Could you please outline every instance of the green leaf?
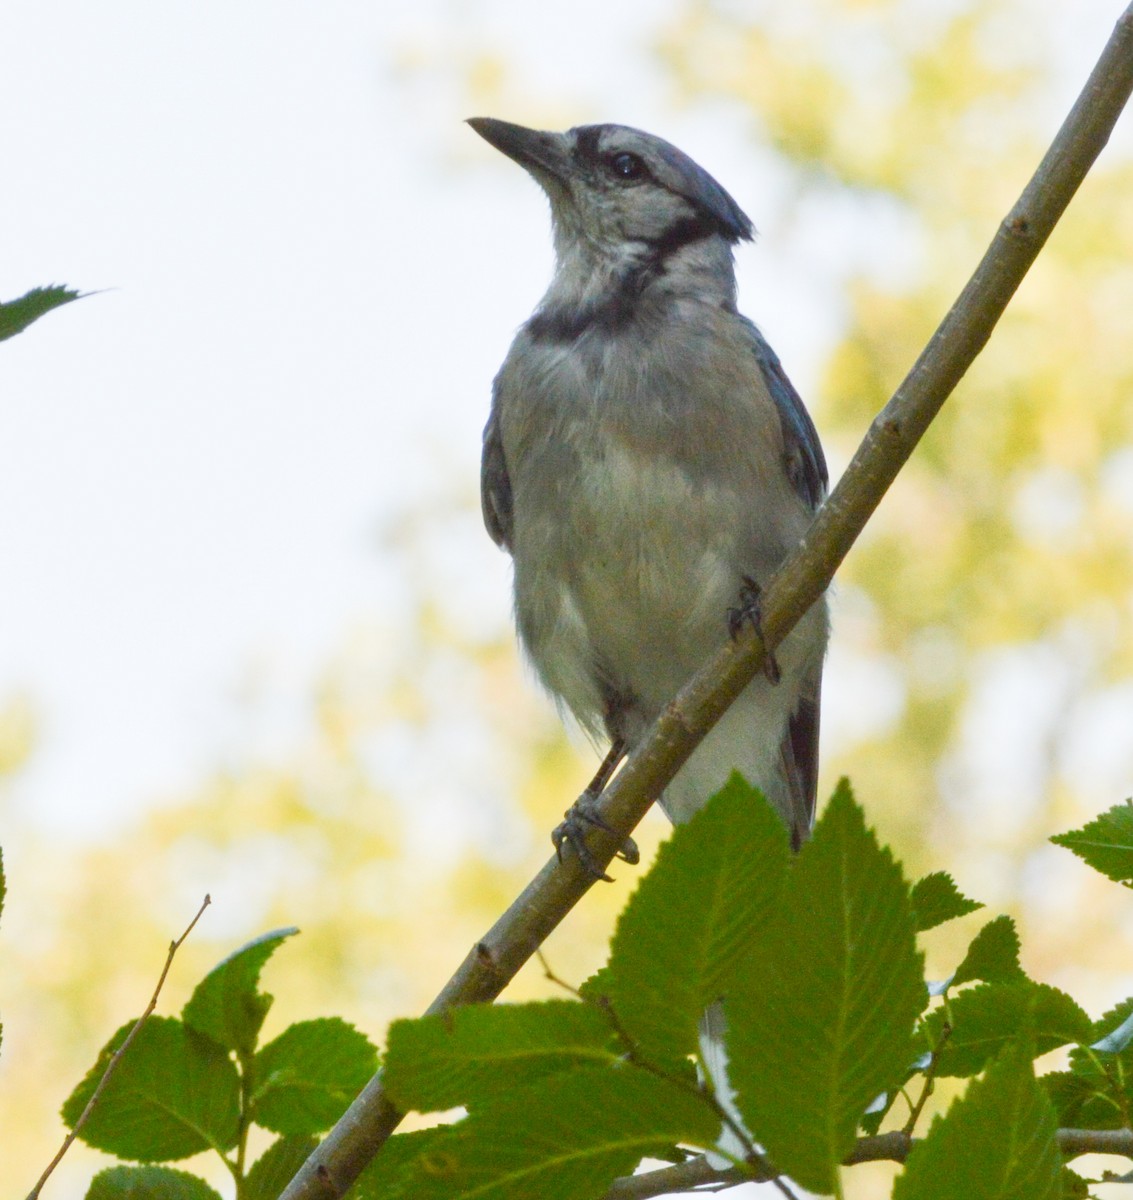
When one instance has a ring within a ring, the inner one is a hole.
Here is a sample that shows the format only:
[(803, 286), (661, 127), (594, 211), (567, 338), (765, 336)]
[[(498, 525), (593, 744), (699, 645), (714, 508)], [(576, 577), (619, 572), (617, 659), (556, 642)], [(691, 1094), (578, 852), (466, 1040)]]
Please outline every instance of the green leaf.
[(459, 1126), (441, 1125), (426, 1129), (392, 1136), (365, 1168), (349, 1192), (349, 1200), (393, 1200), (412, 1195), (412, 1181), (416, 1173), (433, 1174), (449, 1174), (453, 1168), (453, 1160), (447, 1148)]
[(586, 1065), (613, 1065), (619, 1057), (609, 1017), (595, 1005), (566, 999), (522, 1004), (472, 1005), (434, 1016), (393, 1022), (389, 1031), (383, 1080), (391, 1096), (402, 1109), (428, 1112), (466, 1106), (470, 1109), (493, 1101), (504, 1091), (533, 1082), (545, 1075)]
[(921, 1055), (897, 1082), (896, 1086), (881, 1094), (870, 1106), (859, 1122), (859, 1129), (864, 1135), (872, 1136), (878, 1133), (881, 1125), (901, 1095), (901, 1089), (906, 1088), (910, 1081), (919, 1075), (923, 1075), (929, 1060), (927, 1055)]
[(435, 1139), (420, 1158), (413, 1159), (394, 1186), (374, 1195), (429, 1200), (595, 1200), (616, 1177), (630, 1173), (641, 1160), (678, 1142), (706, 1147), (712, 1144), (720, 1123), (711, 1107), (692, 1091), (630, 1066), (615, 1068), (583, 1068), (544, 1077), (533, 1085), (500, 1095), (498, 1104), (474, 1113)]
[(1113, 1094), (1118, 1091), (1100, 1070), (1092, 1072), (1067, 1071), (1047, 1073), (1040, 1080), (1056, 1112), (1060, 1127), (1070, 1127), (1096, 1129), (1116, 1129), (1124, 1126), (1125, 1119), (1121, 1103)]
[(677, 828), (620, 916), (612, 942), (609, 964), (595, 983), (607, 997), (621, 1025), (647, 1057), (662, 1061), (684, 1058), (697, 1048), (697, 1025), (706, 1006), (726, 992), (728, 981), (750, 950), (753, 931), (764, 927), (777, 909), (790, 858), (789, 837), (783, 820), (759, 792), (735, 772), (727, 784), (687, 823)]
[(965, 956), (950, 982), (950, 987), (973, 981), (1000, 982), (1005, 983), (1025, 979), (1019, 960), (1020, 944), (1014, 921), (1004, 914), (985, 925), (972, 941)]
[(1077, 1174), (1069, 1168), (1063, 1167), (1061, 1175), (1061, 1194), (1062, 1200), (1089, 1200), (1089, 1184), (1087, 1180)]
[(1127, 800), (1092, 820), (1080, 829), (1051, 837), (1051, 841), (1070, 850), (1092, 867), (1112, 880), (1133, 887), (1133, 800)]
[(1071, 997), (1053, 987), (1025, 980), (1011, 983), (987, 983), (962, 992), (944, 1008), (934, 1010), (924, 1019), (922, 1027), (929, 1049), (941, 1043), (944, 1024), (950, 1023), (951, 1031), (939, 1052), (936, 1071), (939, 1076), (965, 1077), (977, 1073), (1013, 1039), (1023, 1035), (1031, 1039), (1036, 1057), (1066, 1043), (1084, 1041), (1090, 1034), (1089, 1018)]
[(1126, 1125), (1126, 1113), (1133, 1110), (1133, 1047), (1129, 1042), (1133, 997), (1123, 1001), (1097, 1021), (1084, 1041), (1090, 1045), (1076, 1047), (1070, 1054), (1070, 1071), (1046, 1077), (1043, 1081), (1062, 1122), (1086, 1128), (1115, 1129)]
[(904, 1173), (897, 1179), (892, 1200), (1061, 1200), (1061, 1162), (1055, 1138), (1057, 1124), (1051, 1105), (1033, 1077), (1031, 1048), (1018, 1044), (1008, 1049), (988, 1070), (986, 1077), (971, 1084), (966, 1094), (954, 1102), (945, 1117), (936, 1117), (924, 1142), (911, 1152)]
[(917, 932), (923, 932), (982, 908), (983, 904), (965, 897), (959, 892), (951, 876), (942, 870), (925, 876), (914, 885), (911, 892), (911, 900)]
[(872, 1136), (878, 1133), (881, 1125), (892, 1108), (898, 1096), (898, 1092), (890, 1091), (885, 1093), (880, 1105), (876, 1108), (870, 1110), (865, 1113), (859, 1123), (859, 1129), (865, 1136)]
[(53, 309), (81, 297), (81, 293), (59, 285), (53, 285), (43, 288), (34, 288), (16, 300), (0, 303), (0, 340), (4, 340), (21, 332), (37, 319)]
[[(234, 1064), (222, 1048), (172, 1018), (150, 1017), (122, 1058), (78, 1136), (90, 1145), (126, 1159), (149, 1162), (180, 1159), (209, 1148), (224, 1151), (235, 1145), (238, 1133), (240, 1084)], [(135, 1022), (123, 1025), (102, 1051), (95, 1065), (63, 1105), (62, 1118), (72, 1129), (102, 1077), (113, 1052), (122, 1044)]]
[(255, 1083), (252, 1105), (252, 1118), (263, 1127), (284, 1135), (311, 1135), (330, 1127), (340, 1116), (377, 1070), (377, 1051), (364, 1034), (339, 1018), (325, 1018), (295, 1023), (259, 1051), (254, 1062), (253, 1076)]
[(915, 1055), (911, 1031), (925, 1000), (922, 957), (916, 952), (908, 889), (889, 851), (880, 847), (843, 781), (791, 871), (778, 914), (750, 953), (747, 984), (728, 997), (730, 1076), (744, 1120), (777, 1166), (809, 1191), (831, 1192), (839, 1165), (852, 1146), (859, 1121), (872, 1100), (901, 1081)]
[(94, 1177), (87, 1191), (85, 1200), (221, 1200), (219, 1194), (202, 1180), (188, 1173), (167, 1168), (150, 1166), (142, 1167), (117, 1166), (102, 1171)]
[(270, 995), (258, 993), (257, 986), (263, 965), (285, 939), (299, 932), (297, 928), (288, 927), (263, 934), (229, 955), (198, 984), (181, 1013), (186, 1025), (230, 1050), (246, 1056), (254, 1051), (260, 1030), (273, 999)]
[(309, 1137), (285, 1137), (277, 1140), (258, 1158), (248, 1173), (240, 1189), (240, 1200), (277, 1200), (287, 1184), (300, 1168), (317, 1145), (316, 1139)]

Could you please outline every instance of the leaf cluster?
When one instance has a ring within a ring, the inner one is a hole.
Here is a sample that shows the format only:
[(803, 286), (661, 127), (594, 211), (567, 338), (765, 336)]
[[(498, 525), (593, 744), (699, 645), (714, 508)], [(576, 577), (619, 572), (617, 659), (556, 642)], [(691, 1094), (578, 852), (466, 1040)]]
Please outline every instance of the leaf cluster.
[[(392, 1137), (350, 1192), (361, 1200), (597, 1200), (650, 1159), (658, 1182), (635, 1178), (635, 1196), (669, 1194), (676, 1185), (774, 1180), (783, 1193), (842, 1194), (842, 1164), (878, 1157), (908, 1158), (893, 1192), (894, 1200), (944, 1200), (1087, 1197), (1091, 1183), (1067, 1170), (1063, 1159), (1090, 1150), (1088, 1131), (1133, 1130), (1133, 997), (1093, 1023), (1071, 997), (1023, 972), (1015, 923), (1004, 915), (984, 923), (950, 977), (925, 984), (917, 936), (981, 908), (939, 871), (910, 886), (887, 848), (880, 845), (846, 783), (840, 784), (808, 843), (793, 855), (781, 819), (757, 790), (737, 776), (666, 843), (619, 918), (606, 965), (576, 991), (546, 1002), (470, 1006), (390, 1026), (383, 1082), (399, 1108), (439, 1116), (440, 1125)], [(106, 1082), (106, 1067), (133, 1026), (123, 1025), (63, 1107), (64, 1120), (74, 1128), (101, 1083), (99, 1098), (79, 1128), (83, 1141), (137, 1165), (110, 1167), (91, 1182), (88, 1200), (204, 1200), (218, 1194), (196, 1176), (162, 1165), (211, 1149), (234, 1175), (238, 1200), (274, 1200), (377, 1067), (377, 1051), (361, 1033), (336, 1018), (298, 1022), (262, 1046), (259, 1037), (273, 998), (259, 990), (261, 968), (293, 929), (265, 934), (228, 957), (200, 982), (179, 1017), (150, 1018)], [(1119, 806), (1078, 831), (1054, 838), (1119, 882), (1133, 878), (1128, 806)], [(937, 1079), (970, 1081), (947, 1111), (925, 1118)], [(1070, 1045), (1069, 1068), (1036, 1078), (1032, 1062), (1050, 1049)], [(248, 1132), (255, 1124), (279, 1136), (254, 1164), (246, 1164)]]
[[(476, 1006), (395, 1024), (390, 1029), (384, 1079), (392, 1099), (409, 1112), (445, 1114), (449, 1123), (393, 1137), (355, 1186), (361, 1198), (596, 1200), (648, 1160), (661, 1161), (656, 1190), (638, 1176), (634, 1195), (669, 1194), (673, 1171), (699, 1160), (717, 1171), (696, 1183), (776, 1179), (782, 1191), (842, 1195), (842, 1163), (877, 1156), (883, 1128), (901, 1137), (908, 1164), (894, 1187), (895, 1200), (1086, 1196), (1089, 1184), (1064, 1168), (1058, 1127), (1128, 1128), (1133, 1082), (1133, 998), (1094, 1025), (1073, 998), (1024, 974), (1014, 921), (1003, 915), (982, 925), (950, 978), (925, 985), (917, 935), (981, 908), (939, 871), (910, 887), (888, 850), (879, 845), (845, 783), (839, 786), (809, 842), (794, 856), (776, 813), (738, 776), (663, 847), (618, 921), (607, 964), (572, 997), (539, 1003)], [(970, 1079), (966, 1092), (929, 1123), (925, 1114), (937, 1078)], [(1065, 1044), (1073, 1046), (1070, 1070), (1035, 1079), (1034, 1059)], [(1123, 815), (1117, 810), (1101, 819), (1109, 854)]]
[[(121, 1159), (140, 1164), (168, 1163), (210, 1150), (219, 1154), (236, 1182), (238, 1200), (274, 1200), (314, 1147), (314, 1136), (331, 1126), (377, 1068), (377, 1051), (363, 1034), (338, 1018), (313, 1019), (293, 1024), (262, 1046), (259, 1037), (273, 998), (258, 989), (263, 964), (296, 929), (282, 929), (260, 936), (225, 959), (199, 983), (178, 1017), (151, 1017), (144, 1023), (79, 1128), (80, 1139)], [(86, 1195), (90, 1200), (221, 1200), (215, 1190), (192, 1174), (162, 1166), (116, 1166), (97, 1174)], [(132, 1020), (115, 1032), (88, 1073), (63, 1106), (63, 1120), (74, 1129), (104, 1078), (109, 1062), (134, 1027)], [(279, 1136), (252, 1165), (247, 1164), (248, 1134), (254, 1124)]]

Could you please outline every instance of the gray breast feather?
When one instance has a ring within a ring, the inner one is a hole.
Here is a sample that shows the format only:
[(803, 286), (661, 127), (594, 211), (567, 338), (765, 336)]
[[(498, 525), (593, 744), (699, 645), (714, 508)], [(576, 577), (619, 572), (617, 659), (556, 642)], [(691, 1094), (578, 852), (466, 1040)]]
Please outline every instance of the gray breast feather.
[[(800, 536), (826, 491), (827, 471), (814, 426), (777, 358), (755, 326), (725, 307), (678, 300), (673, 307), (683, 320), (650, 321), (648, 308), (614, 341), (597, 330), (564, 345), (520, 333), (494, 385), (492, 411), (484, 432), (481, 485), (484, 522), (492, 538), (515, 557), (516, 614), (522, 641), (547, 688), (591, 731), (636, 742), (649, 722), (727, 634), (725, 615), (747, 573), (765, 582)], [(782, 680), (774, 687), (760, 676), (668, 788), (662, 802), (673, 819), (686, 819), (735, 766), (765, 790), (800, 839), (809, 828), (815, 801), (819, 690), (827, 621), (820, 603), (778, 651)]]

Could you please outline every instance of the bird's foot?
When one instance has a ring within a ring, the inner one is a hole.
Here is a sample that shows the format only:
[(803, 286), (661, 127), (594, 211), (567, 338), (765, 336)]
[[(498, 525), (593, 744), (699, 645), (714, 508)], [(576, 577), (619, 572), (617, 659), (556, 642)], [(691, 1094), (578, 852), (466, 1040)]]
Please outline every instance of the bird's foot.
[[(587, 788), (564, 815), (564, 821), (553, 831), (551, 836), (559, 861), (562, 862), (564, 843), (571, 846), (583, 867), (593, 877), (608, 882), (614, 881), (601, 867), (586, 843), (586, 833), (595, 826), (610, 833), (617, 833), (600, 815), (597, 806), (598, 796)], [(633, 866), (640, 861), (640, 855), (634, 839), (626, 837), (617, 853), (617, 857)]]
[(733, 641), (737, 638), (745, 623), (750, 624), (759, 640), (764, 643), (764, 658), (763, 669), (767, 678), (773, 685), (779, 683), (781, 676), (780, 668), (773, 652), (767, 648), (763, 637), (761, 619), (761, 600), (762, 588), (753, 577), (745, 575), (742, 581), (739, 606), (729, 609), (727, 616), (729, 633)]

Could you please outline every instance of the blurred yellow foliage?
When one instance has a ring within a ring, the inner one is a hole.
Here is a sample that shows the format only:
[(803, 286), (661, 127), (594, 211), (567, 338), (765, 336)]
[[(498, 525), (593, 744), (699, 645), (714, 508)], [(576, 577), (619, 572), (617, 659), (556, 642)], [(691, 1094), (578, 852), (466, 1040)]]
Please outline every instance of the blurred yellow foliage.
[(35, 710), (30, 698), (25, 695), (18, 695), (9, 699), (0, 706), (0, 779), (17, 771), (31, 755), (35, 745), (37, 732)]

